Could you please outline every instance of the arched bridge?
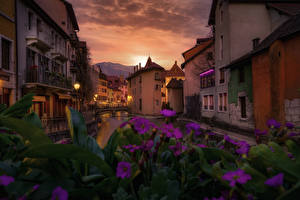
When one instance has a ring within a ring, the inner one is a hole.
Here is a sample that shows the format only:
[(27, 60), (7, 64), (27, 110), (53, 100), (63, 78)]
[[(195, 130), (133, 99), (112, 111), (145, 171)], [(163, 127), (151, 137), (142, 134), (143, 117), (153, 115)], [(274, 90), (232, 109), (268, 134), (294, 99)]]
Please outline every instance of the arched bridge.
[(126, 106), (110, 107), (111, 106), (107, 107), (96, 107), (95, 112), (96, 115), (99, 115), (106, 112), (111, 112), (113, 114), (117, 112), (122, 111), (129, 112), (129, 108)]

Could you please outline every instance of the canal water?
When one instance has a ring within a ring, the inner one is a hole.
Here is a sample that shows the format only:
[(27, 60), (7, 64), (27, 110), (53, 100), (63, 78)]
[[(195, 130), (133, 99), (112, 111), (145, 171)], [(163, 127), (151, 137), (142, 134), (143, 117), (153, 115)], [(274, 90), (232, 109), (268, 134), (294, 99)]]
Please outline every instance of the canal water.
[(120, 111), (122, 112), (116, 112), (114, 116), (112, 116), (112, 113), (105, 113), (100, 115), (101, 123), (98, 124), (99, 129), (96, 138), (97, 142), (101, 147), (102, 148), (105, 146), (108, 141), (110, 137), (114, 131), (116, 129), (125, 121), (129, 119), (130, 115), (126, 112)]

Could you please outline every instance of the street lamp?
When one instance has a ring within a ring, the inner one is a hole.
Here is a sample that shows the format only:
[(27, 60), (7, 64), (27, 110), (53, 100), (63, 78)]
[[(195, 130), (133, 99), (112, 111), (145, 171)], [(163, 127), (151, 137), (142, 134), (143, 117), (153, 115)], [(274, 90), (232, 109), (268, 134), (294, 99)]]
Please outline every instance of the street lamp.
[(76, 92), (76, 104), (77, 110), (79, 110), (78, 99), (78, 92), (80, 88), (80, 84), (77, 82), (74, 84), (74, 88)]

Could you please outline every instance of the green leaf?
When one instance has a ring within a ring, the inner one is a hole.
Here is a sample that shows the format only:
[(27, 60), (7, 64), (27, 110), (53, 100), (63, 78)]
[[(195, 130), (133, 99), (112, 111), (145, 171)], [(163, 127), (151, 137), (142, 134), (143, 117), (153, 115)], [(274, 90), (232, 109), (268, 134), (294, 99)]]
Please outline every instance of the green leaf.
[(4, 110), (1, 114), (2, 116), (18, 118), (23, 118), (27, 113), (27, 112), (32, 105), (32, 102), (34, 94), (26, 94), (22, 99), (18, 101), (13, 105), (8, 108), (9, 109)]
[(233, 155), (221, 149), (215, 148), (202, 148), (203, 151), (207, 160), (212, 160), (217, 161), (222, 159), (223, 158), (224, 158), (230, 162), (235, 162), (235, 159)]
[(98, 144), (95, 139), (89, 136), (88, 137), (86, 125), (83, 117), (80, 113), (75, 110), (71, 108), (66, 107), (66, 113), (70, 130), (70, 132), (74, 145), (76, 145), (84, 148), (97, 155), (102, 159), (104, 160), (105, 158), (103, 151)]
[(104, 149), (105, 156), (105, 160), (111, 165), (112, 165), (116, 158), (115, 159), (115, 154), (114, 154), (117, 148), (119, 143), (120, 133), (117, 131), (115, 131), (111, 136), (107, 144)]
[(284, 172), (299, 179), (300, 178), (299, 167), (296, 163), (291, 160), (284, 151), (281, 146), (273, 142), (268, 143), (272, 148), (274, 151), (273, 153), (268, 146), (264, 144), (261, 144), (257, 146), (252, 147), (249, 153), (249, 159), (258, 162), (260, 162), (266, 166), (264, 167), (267, 167), (272, 166), (272, 167)]
[(37, 127), (38, 128), (43, 129), (41, 120), (40, 119), (36, 113), (34, 112), (31, 113), (26, 115), (25, 115), (23, 119), (33, 125)]
[(1, 124), (15, 131), (19, 134), (26, 140), (27, 140), (33, 145), (48, 144), (52, 143), (52, 142), (42, 129), (38, 128), (30, 123), (20, 119), (1, 116), (0, 117), (0, 124)]
[(296, 163), (299, 165), (300, 165), (300, 149), (299, 145), (297, 145), (294, 141), (290, 140), (287, 140), (286, 142), (286, 146), (287, 146), (290, 153), (292, 153), (295, 158)]
[(294, 200), (299, 198), (300, 190), (300, 183), (299, 181), (296, 185), (286, 192), (277, 198), (277, 200)]
[(78, 160), (84, 163), (87, 163), (95, 166), (99, 168), (102, 173), (103, 174), (107, 176), (114, 176), (114, 172), (107, 163), (98, 156), (95, 154), (83, 148), (74, 145), (66, 144), (45, 144), (41, 145), (38, 145), (31, 148), (27, 150), (24, 154), (26, 156), (30, 158), (36, 158), (65, 159), (69, 159)]

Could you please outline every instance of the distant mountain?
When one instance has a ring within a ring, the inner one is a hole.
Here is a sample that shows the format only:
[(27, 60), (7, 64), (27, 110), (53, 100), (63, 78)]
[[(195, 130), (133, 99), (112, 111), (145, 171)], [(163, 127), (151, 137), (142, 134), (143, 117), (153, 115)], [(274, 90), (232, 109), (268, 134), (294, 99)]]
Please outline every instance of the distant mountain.
[(95, 65), (100, 66), (101, 69), (104, 74), (111, 76), (118, 76), (123, 75), (125, 78), (129, 76), (129, 73), (133, 73), (134, 69), (134, 66), (126, 66), (121, 64), (108, 62), (101, 62), (103, 63), (99, 63)]

